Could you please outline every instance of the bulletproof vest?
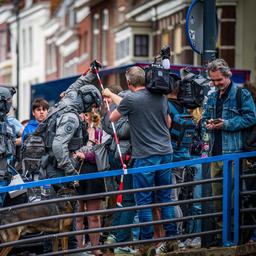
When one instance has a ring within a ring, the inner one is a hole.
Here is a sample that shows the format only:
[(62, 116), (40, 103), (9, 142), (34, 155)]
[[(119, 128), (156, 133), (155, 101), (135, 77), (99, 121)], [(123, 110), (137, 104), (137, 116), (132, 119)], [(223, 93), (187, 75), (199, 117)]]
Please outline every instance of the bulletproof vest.
[[(81, 147), (86, 145), (88, 141), (88, 133), (85, 125), (82, 121), (79, 121), (79, 126), (77, 130), (72, 138), (69, 143), (68, 146), (69, 151), (71, 151), (73, 152), (81, 148)], [(78, 119), (80, 120), (80, 118)]]
[(11, 126), (10, 126), (5, 122), (0, 122), (0, 158), (8, 157), (14, 154), (15, 152), (15, 135), (13, 130)]
[[(52, 144), (56, 133), (57, 121), (58, 118), (65, 113), (69, 112), (75, 113), (78, 117), (79, 121), (80, 119), (78, 113), (74, 110), (66, 107), (62, 107), (64, 108), (58, 109), (58, 108), (51, 113), (44, 122), (40, 123), (38, 129), (37, 127), (36, 133), (38, 133), (42, 136), (43, 136), (45, 144), (46, 152), (51, 152), (52, 150)], [(85, 125), (80, 120), (79, 125), (79, 126), (73, 137), (70, 141), (68, 145), (68, 147), (69, 151), (73, 151), (73, 152), (77, 150), (86, 144), (88, 140), (88, 136)]]
[(11, 126), (10, 126), (5, 122), (0, 122), (0, 179), (3, 179), (7, 171), (7, 158), (13, 156), (15, 153), (15, 135), (13, 130)]

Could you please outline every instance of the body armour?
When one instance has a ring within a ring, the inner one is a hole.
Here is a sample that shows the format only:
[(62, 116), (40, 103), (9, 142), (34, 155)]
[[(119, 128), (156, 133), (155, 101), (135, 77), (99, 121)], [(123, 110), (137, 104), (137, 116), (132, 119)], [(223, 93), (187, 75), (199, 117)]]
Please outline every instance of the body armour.
[(74, 110), (70, 108), (66, 107), (59, 109), (58, 108), (51, 113), (44, 122), (40, 123), (38, 129), (37, 127), (36, 133), (38, 133), (42, 136), (43, 135), (45, 143), (46, 150), (49, 154), (52, 150), (52, 145), (56, 132), (57, 119), (62, 115), (66, 113), (75, 113), (77, 116), (80, 122), (79, 123), (79, 127), (76, 131), (72, 139), (69, 141), (68, 146), (69, 151), (73, 152), (77, 150), (86, 144), (88, 140), (88, 134), (85, 126), (80, 119), (78, 113)]
[(3, 121), (4, 122), (0, 122), (0, 180), (6, 179), (5, 178), (7, 174), (7, 168), (8, 164), (7, 159), (14, 155), (15, 153), (15, 135), (13, 129), (7, 122)]

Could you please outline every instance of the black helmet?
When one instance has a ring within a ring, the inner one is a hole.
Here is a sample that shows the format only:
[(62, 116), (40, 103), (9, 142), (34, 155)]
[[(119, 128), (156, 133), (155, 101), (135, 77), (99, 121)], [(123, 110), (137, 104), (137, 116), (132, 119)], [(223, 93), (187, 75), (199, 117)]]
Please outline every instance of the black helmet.
[(79, 96), (80, 94), (82, 99), (83, 105), (83, 112), (90, 112), (93, 106), (94, 103), (95, 105), (95, 107), (100, 107), (102, 103), (102, 97), (100, 92), (94, 85), (88, 84), (90, 85), (85, 85), (80, 88), (78, 92)]
[(8, 89), (10, 88), (2, 87), (1, 85), (0, 90), (0, 110), (1, 116), (3, 116), (7, 114), (10, 110), (12, 103), (12, 99), (14, 92), (15, 94), (15, 90), (13, 90), (13, 88)]

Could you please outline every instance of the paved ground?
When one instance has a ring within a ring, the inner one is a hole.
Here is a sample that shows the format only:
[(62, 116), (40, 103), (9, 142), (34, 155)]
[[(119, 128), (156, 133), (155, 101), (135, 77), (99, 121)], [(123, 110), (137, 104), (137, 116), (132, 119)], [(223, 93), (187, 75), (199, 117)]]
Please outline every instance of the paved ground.
[[(221, 247), (215, 247), (207, 249), (204, 248), (200, 249), (191, 249), (173, 252), (166, 254), (168, 256), (219, 256), (256, 256), (256, 243), (252, 244), (249, 244), (231, 247), (227, 248)], [(104, 256), (132, 256), (129, 254), (116, 255), (112, 253), (104, 253)]]
[(230, 247), (228, 248), (220, 247), (205, 249), (206, 248), (199, 249), (195, 249), (187, 250), (176, 252), (169, 253), (166, 255), (171, 256), (175, 255), (182, 256), (246, 256), (244, 255), (252, 256), (256, 256), (256, 243), (252, 243), (254, 244), (249, 244), (237, 246)]

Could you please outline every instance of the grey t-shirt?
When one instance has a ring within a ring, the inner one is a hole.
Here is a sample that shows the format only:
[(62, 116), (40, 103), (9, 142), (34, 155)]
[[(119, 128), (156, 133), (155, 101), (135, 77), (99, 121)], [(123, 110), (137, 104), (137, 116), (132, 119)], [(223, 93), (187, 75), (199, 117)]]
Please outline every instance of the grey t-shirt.
[(117, 109), (122, 115), (127, 115), (129, 120), (130, 130), (131, 135), (132, 153), (133, 158), (144, 158), (155, 155), (163, 155), (168, 154), (173, 152), (171, 144), (169, 131), (167, 127), (166, 121), (166, 117), (168, 112), (168, 108), (167, 99), (165, 96), (151, 93), (146, 89), (142, 89), (130, 94), (125, 97), (120, 103)]

